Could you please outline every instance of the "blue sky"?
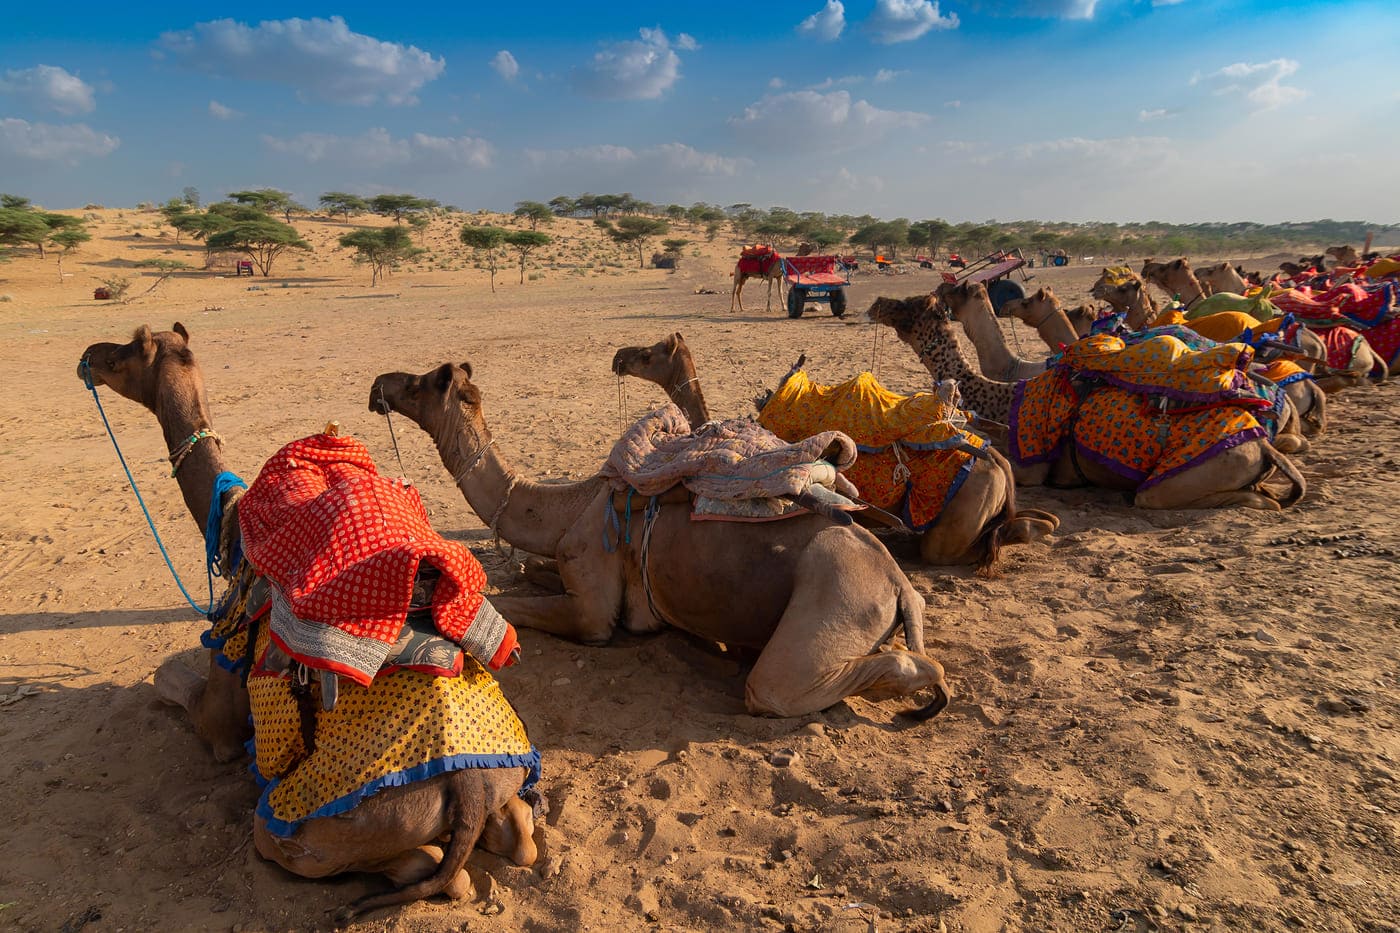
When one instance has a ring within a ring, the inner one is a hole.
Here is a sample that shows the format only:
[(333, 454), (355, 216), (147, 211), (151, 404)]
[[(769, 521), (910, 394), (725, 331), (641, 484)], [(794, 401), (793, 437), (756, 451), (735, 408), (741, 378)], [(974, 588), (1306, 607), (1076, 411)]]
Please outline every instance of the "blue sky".
[(410, 191), (470, 210), (568, 194), (627, 191), (657, 203), (709, 201), (912, 218), (1166, 221), (1340, 219), (1400, 222), (1400, 53), (1400, 16), (1393, 3), (1169, 0), (809, 0), (801, 3), (385, 5), (298, 8), (241, 3), (233, 20), (189, 5), (21, 4), (7, 12), (0, 40), (0, 188), (53, 207), (162, 201), (193, 184), (208, 201), (245, 187), (278, 186), (310, 204), (324, 191)]

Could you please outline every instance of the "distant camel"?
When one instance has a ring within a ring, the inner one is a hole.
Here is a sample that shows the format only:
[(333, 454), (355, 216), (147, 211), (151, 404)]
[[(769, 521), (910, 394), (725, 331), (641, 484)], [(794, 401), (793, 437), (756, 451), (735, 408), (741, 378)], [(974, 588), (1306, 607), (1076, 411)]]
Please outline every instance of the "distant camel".
[(783, 299), (782, 291), (783, 269), (782, 258), (772, 246), (756, 245), (743, 250), (732, 274), (734, 282), (731, 297), (731, 313), (735, 310), (736, 301), (740, 313), (744, 311), (742, 303), (742, 290), (746, 281), (751, 278), (767, 279), (768, 285), (765, 311), (771, 310), (771, 300), (774, 283), (778, 284), (780, 305)]

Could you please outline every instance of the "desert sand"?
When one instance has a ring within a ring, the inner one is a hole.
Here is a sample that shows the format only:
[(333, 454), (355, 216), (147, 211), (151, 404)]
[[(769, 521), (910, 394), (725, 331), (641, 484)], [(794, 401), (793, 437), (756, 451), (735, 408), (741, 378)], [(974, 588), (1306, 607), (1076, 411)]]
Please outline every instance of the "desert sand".
[[(542, 858), (528, 870), (477, 851), (470, 868), (486, 898), (472, 902), (427, 901), (369, 916), (356, 930), (481, 930), (1393, 930), (1400, 915), (1400, 584), (1397, 580), (1400, 390), (1393, 384), (1333, 396), (1331, 427), (1300, 460), (1309, 494), (1290, 512), (1137, 512), (1109, 491), (1022, 489), (1021, 503), (1057, 512), (1064, 524), (1050, 541), (1009, 550), (998, 578), (920, 566), (895, 543), (903, 567), (927, 600), (926, 640), (959, 694), (947, 712), (925, 725), (899, 719), (904, 703), (849, 700), (815, 716), (773, 721), (744, 713), (742, 662), (676, 631), (589, 648), (523, 630), (524, 660), (499, 676), (542, 752), (550, 811), (538, 830)], [(307, 882), (258, 859), (248, 842), (256, 789), (244, 763), (217, 765), (178, 712), (157, 702), (150, 676), (172, 654), (199, 666), (202, 623), (173, 585), (74, 366), (87, 344), (185, 323), (230, 460), (248, 481), (276, 448), (333, 420), (368, 443), (384, 473), (399, 474), (387, 422), (365, 406), (376, 373), (470, 360), (499, 446), (520, 470), (541, 477), (585, 477), (600, 465), (622, 424), (664, 400), (654, 385), (618, 382), (608, 369), (615, 348), (684, 333), (715, 415), (741, 417), (803, 351), (814, 379), (836, 383), (868, 367), (896, 391), (927, 390), (930, 379), (908, 348), (862, 318), (873, 297), (929, 292), (937, 273), (858, 276), (845, 322), (820, 309), (797, 322), (763, 309), (763, 283), (749, 285), (747, 314), (728, 312), (733, 243), (696, 241), (677, 273), (636, 269), (637, 257), (601, 244), (586, 222), (561, 222), (550, 232), (573, 237), (523, 285), (505, 268), (496, 294), (454, 243), (456, 221), (438, 221), (427, 237), (435, 255), (376, 286), (329, 244), (346, 224), (297, 221), (318, 252), (281, 258), (271, 279), (231, 278), (232, 267), (179, 275), (141, 296), (154, 277), (141, 275), (127, 304), (91, 300), (96, 281), (148, 256), (202, 262), (202, 251), (160, 235), (157, 215), (102, 210), (61, 285), (54, 260), (25, 256), (0, 266), (4, 383), (1, 405), (0, 771), (6, 802), (0, 833), (0, 927), (21, 930), (281, 930), (327, 928), (332, 909), (383, 884), (363, 876)], [(104, 389), (101, 398), (177, 569), (202, 599), (202, 544), (170, 476), (153, 416)], [(425, 434), (396, 419), (404, 473), (421, 489), (438, 531), (473, 548), (497, 592), (530, 592), (457, 491)], [(1084, 299), (1098, 266), (1037, 271), (1068, 302)], [(1017, 324), (1011, 338), (1027, 357), (1043, 353), (1033, 333)], [(588, 255), (583, 271), (550, 267)]]

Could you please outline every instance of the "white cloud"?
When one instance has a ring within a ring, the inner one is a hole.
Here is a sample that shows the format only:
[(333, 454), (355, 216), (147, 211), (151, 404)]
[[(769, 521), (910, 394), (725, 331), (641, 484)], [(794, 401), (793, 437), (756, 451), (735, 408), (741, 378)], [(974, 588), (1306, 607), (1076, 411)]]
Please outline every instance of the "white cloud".
[(886, 83), (904, 75), (910, 73), (906, 70), (894, 70), (882, 68), (877, 71), (872, 81), (877, 84)]
[(263, 135), (263, 143), (272, 151), (298, 157), (309, 163), (337, 162), (374, 167), (393, 165), (410, 165), (423, 168), (469, 167), (483, 169), (491, 167), (495, 149), (487, 140), (471, 137), (436, 137), (418, 133), (406, 138), (394, 138), (385, 128), (373, 128), (358, 136), (351, 137), (318, 133), (303, 133), (289, 139)]
[(539, 168), (558, 168), (567, 166), (626, 167), (630, 170), (659, 170), (669, 174), (732, 177), (753, 164), (750, 160), (701, 151), (682, 143), (674, 142), (636, 150), (627, 147), (606, 144), (568, 149), (546, 150), (525, 149), (526, 160), (533, 166)]
[(950, 100), (944, 102), (943, 106), (952, 109), (959, 109), (963, 103), (959, 100)]
[(217, 119), (226, 121), (235, 119), (243, 116), (244, 114), (217, 101), (211, 100), (208, 106), (208, 111), (210, 115)]
[(802, 20), (796, 28), (798, 34), (829, 42), (838, 39), (846, 25), (844, 4), (839, 0), (828, 0), (822, 9)]
[(1154, 136), (1131, 136), (1125, 137), (1095, 139), (1072, 137), (1023, 144), (1004, 151), (976, 157), (973, 161), (980, 164), (1009, 161), (1072, 169), (1081, 179), (1092, 179), (1096, 173), (1107, 171), (1145, 171), (1158, 167), (1175, 158), (1175, 151), (1169, 138)]
[(417, 48), (384, 41), (350, 31), (344, 19), (334, 15), (328, 19), (292, 19), (260, 22), (255, 28), (229, 19), (196, 24), (191, 30), (164, 33), (159, 45), (179, 62), (193, 69), (232, 78), (273, 81), (295, 87), (300, 94), (340, 103), (368, 105), (382, 100), (391, 104), (415, 104), (414, 92), (443, 73), (445, 61)]
[(1185, 1), (1183, 0), (1152, 0), (1152, 6), (1154, 7), (1175, 6)]
[(993, 0), (993, 2), (982, 4), (980, 8), (995, 15), (1031, 17), (1035, 18), (1053, 18), (1073, 20), (1093, 20), (1099, 0)]
[[(576, 89), (587, 96), (602, 99), (623, 100), (656, 99), (669, 89), (679, 78), (680, 59), (663, 30), (643, 28), (639, 30), (640, 39), (614, 43), (597, 52), (591, 61), (573, 70), (573, 82)], [(694, 39), (688, 41), (675, 47), (684, 49), (694, 46)]]
[(62, 162), (72, 165), (84, 158), (96, 158), (108, 155), (120, 145), (120, 138), (96, 131), (83, 124), (59, 125), (32, 123), (17, 118), (0, 118), (0, 154), (8, 154), (18, 158), (50, 162)]
[(1138, 122), (1148, 122), (1162, 119), (1168, 116), (1168, 111), (1165, 109), (1154, 109), (1150, 110), (1144, 109), (1139, 111), (1138, 118)]
[(677, 48), (683, 51), (694, 51), (700, 48), (698, 43), (693, 36), (683, 32), (678, 35), (675, 44)]
[(805, 90), (766, 97), (746, 108), (742, 115), (730, 118), (728, 122), (738, 135), (766, 148), (779, 149), (808, 149), (813, 139), (820, 139), (825, 149), (847, 149), (875, 142), (892, 130), (917, 127), (929, 122), (930, 116), (921, 113), (878, 109), (864, 100), (852, 101), (849, 92), (841, 90), (826, 94)]
[(499, 50), (490, 61), (490, 65), (505, 81), (515, 81), (520, 71), (519, 65), (512, 53), (507, 50)]
[(821, 91), (829, 90), (834, 87), (843, 86), (851, 86), (865, 82), (864, 76), (854, 75), (838, 78), (833, 78), (829, 77), (818, 83), (810, 86), (808, 90)]
[(1296, 60), (1280, 58), (1261, 63), (1233, 63), (1207, 76), (1195, 75), (1190, 84), (1202, 84), (1211, 88), (1216, 95), (1243, 94), (1254, 106), (1255, 112), (1271, 110), (1299, 101), (1307, 96), (1307, 92), (1298, 87), (1283, 84), (1284, 80), (1295, 74), (1300, 66)]
[(772, 77), (767, 84), (768, 88), (775, 90), (780, 89), (785, 86), (786, 82), (782, 79), (778, 77)]
[(876, 0), (875, 10), (864, 24), (876, 42), (887, 44), (916, 40), (933, 29), (955, 29), (961, 23), (955, 12), (944, 16), (940, 14), (939, 3), (932, 0)]
[(82, 113), (90, 113), (95, 109), (94, 88), (61, 67), (41, 64), (32, 68), (20, 70), (7, 70), (0, 82), (0, 92), (24, 101), (37, 108), (46, 109), (70, 116)]

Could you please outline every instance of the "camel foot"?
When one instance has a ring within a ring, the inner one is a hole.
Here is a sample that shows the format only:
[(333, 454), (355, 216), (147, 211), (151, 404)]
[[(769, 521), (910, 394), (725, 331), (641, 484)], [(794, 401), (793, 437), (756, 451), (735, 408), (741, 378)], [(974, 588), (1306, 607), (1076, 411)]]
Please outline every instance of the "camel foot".
[(1295, 434), (1285, 434), (1277, 437), (1273, 443), (1274, 448), (1281, 453), (1290, 454), (1307, 452), (1310, 448), (1310, 443), (1303, 436)]
[(183, 708), (188, 712), (193, 713), (205, 686), (205, 679), (176, 659), (172, 658), (163, 663), (154, 674), (154, 686), (162, 702)]
[(532, 865), (538, 857), (538, 850), (534, 838), (534, 808), (520, 797), (512, 797), (502, 808), (488, 817), (478, 844), (483, 849), (511, 860), (514, 864), (524, 867)]

